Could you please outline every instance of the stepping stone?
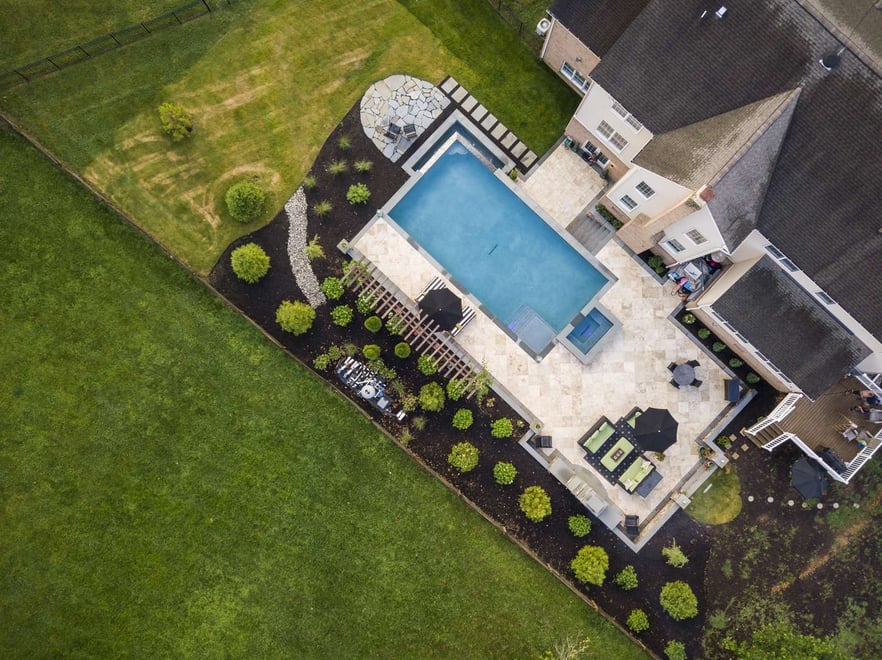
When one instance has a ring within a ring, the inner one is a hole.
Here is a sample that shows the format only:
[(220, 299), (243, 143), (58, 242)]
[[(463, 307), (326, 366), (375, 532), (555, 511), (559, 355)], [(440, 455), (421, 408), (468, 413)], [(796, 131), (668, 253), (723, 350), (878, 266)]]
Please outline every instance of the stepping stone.
[(468, 95), (468, 91), (461, 87), (459, 87), (451, 94), (451, 98), (458, 103), (462, 102)]
[(488, 113), (487, 109), (483, 105), (479, 104), (475, 109), (471, 111), (471, 115), (474, 120), (479, 121)]
[(512, 149), (512, 153), (518, 160), (528, 150), (526, 145), (519, 141), (518, 141), (516, 145)]
[(449, 77), (441, 84), (441, 88), (444, 92), (448, 93), (452, 92), (455, 88), (459, 86), (459, 84), (453, 77)]
[(471, 112), (471, 111), (478, 103), (476, 99), (472, 96), (468, 96), (461, 104), (462, 109), (467, 112)]
[(492, 113), (488, 113), (488, 114), (482, 122), (481, 125), (484, 129), (489, 131), (498, 121), (496, 117)]
[(749, 447), (750, 446), (746, 443), (743, 443), (741, 447), (742, 451), (747, 451)]
[(527, 154), (520, 159), (522, 164), (528, 168), (536, 161), (537, 157), (535, 153), (531, 151), (528, 151)]
[(505, 138), (501, 140), (502, 146), (507, 149), (510, 149), (515, 142), (517, 142), (517, 137), (513, 133), (509, 133)]
[(740, 456), (741, 455), (736, 452), (733, 452), (732, 456), (732, 460), (738, 460)]
[(491, 135), (494, 139), (498, 140), (507, 132), (507, 128), (502, 124), (498, 123), (495, 128), (491, 131)]

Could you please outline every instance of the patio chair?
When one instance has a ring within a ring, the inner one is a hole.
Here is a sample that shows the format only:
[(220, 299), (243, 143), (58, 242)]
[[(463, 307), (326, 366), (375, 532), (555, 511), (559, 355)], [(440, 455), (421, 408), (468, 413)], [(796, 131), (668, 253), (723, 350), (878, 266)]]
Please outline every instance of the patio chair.
[(677, 365), (678, 366), (676, 362), (671, 362), (667, 367), (668, 370), (672, 372), (676, 369)]
[(669, 381), (671, 385), (678, 389), (680, 388), (680, 385), (673, 379), (672, 379)]
[(539, 435), (537, 441), (537, 446), (540, 448), (552, 448), (552, 436), (546, 435)]
[(404, 133), (404, 137), (410, 140), (412, 140), (417, 137), (417, 131), (415, 125), (411, 124), (406, 124), (403, 129)]
[(703, 382), (702, 380), (696, 378), (689, 384), (693, 387), (697, 387), (696, 388), (701, 386)]
[(401, 127), (394, 123), (390, 123), (385, 130), (385, 136), (389, 139), (395, 142), (401, 137), (402, 131)]
[(476, 312), (470, 307), (465, 307), (463, 313), (463, 318), (453, 329), (449, 334), (453, 337), (457, 336), (476, 316)]
[(691, 360), (687, 362), (688, 365), (694, 368), (699, 367), (701, 363), (697, 360)]
[(440, 276), (437, 276), (431, 280), (416, 298), (416, 302), (420, 302), (426, 295), (430, 291), (437, 289), (443, 288), (446, 286), (444, 282)]

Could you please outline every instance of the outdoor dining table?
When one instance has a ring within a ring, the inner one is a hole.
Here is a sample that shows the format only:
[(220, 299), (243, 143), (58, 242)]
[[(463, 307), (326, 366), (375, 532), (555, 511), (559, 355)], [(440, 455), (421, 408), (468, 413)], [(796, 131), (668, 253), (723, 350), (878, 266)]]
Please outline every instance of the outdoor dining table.
[(673, 380), (680, 386), (689, 386), (695, 379), (695, 368), (685, 363), (676, 366), (673, 371)]

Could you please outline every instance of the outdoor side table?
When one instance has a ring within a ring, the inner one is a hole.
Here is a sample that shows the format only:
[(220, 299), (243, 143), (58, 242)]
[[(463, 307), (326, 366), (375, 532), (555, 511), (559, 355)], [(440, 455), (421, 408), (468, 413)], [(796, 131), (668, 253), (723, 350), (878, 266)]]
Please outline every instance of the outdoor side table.
[(685, 363), (677, 366), (673, 372), (673, 378), (676, 383), (681, 386), (689, 386), (695, 379), (695, 371), (693, 367)]

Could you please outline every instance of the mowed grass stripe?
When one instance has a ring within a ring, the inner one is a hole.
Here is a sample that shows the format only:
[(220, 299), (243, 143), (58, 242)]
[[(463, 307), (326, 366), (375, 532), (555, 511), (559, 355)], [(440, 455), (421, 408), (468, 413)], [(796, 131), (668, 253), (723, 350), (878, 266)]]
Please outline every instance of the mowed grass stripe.
[(76, 655), (114, 657), (293, 655), (299, 657), (530, 657), (567, 635), (590, 635), (597, 647), (621, 658), (640, 656), (634, 647), (393, 445), (337, 396), (286, 356), (149, 243), (16, 138), (0, 130), (0, 175), (6, 195), (0, 210), (0, 285), (4, 292), (0, 352), (0, 500), (0, 609), (4, 614), (0, 653), (4, 657)]

